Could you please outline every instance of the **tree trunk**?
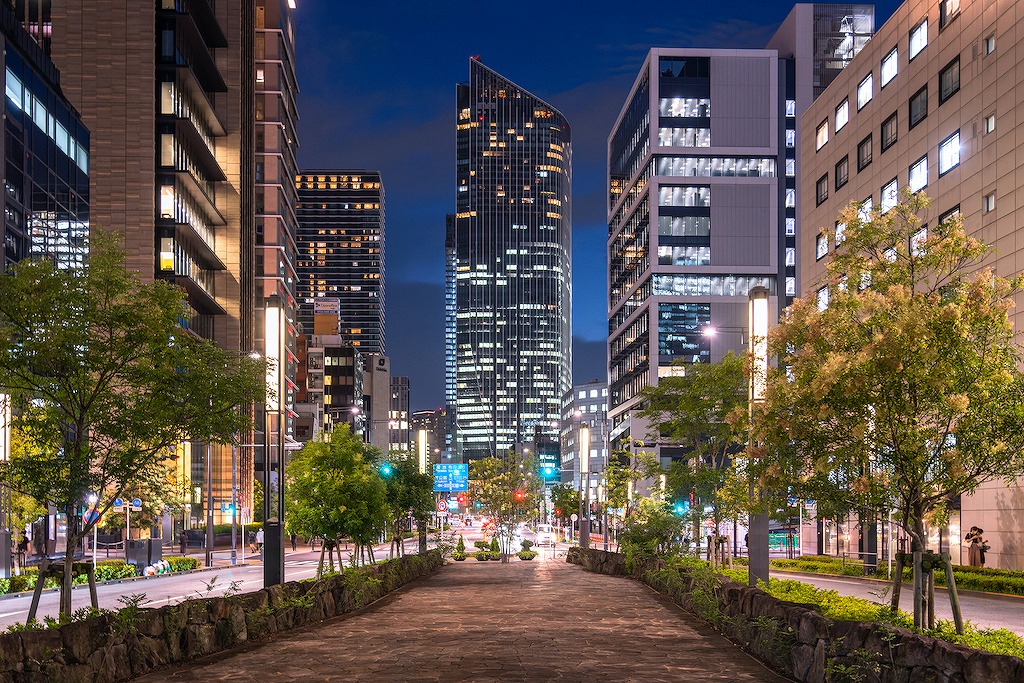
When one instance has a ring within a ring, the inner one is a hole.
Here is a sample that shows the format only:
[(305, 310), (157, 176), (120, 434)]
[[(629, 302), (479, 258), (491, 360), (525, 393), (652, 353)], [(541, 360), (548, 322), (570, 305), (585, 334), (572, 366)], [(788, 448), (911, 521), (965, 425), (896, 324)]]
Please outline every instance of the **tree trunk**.
[[(903, 559), (904, 555), (902, 550), (896, 552), (896, 564), (894, 570), (894, 574), (891, 578), (893, 582), (890, 606), (893, 611), (898, 610), (903, 576), (904, 564)], [(890, 544), (893, 540), (890, 538)]]
[(922, 568), (921, 555), (924, 550), (924, 544), (925, 534), (923, 516), (923, 510), (921, 513), (915, 515), (911, 537), (911, 549), (914, 559), (913, 567), (914, 581), (914, 615), (916, 628), (923, 628), (925, 617), (924, 611), (926, 586)]
[(323, 544), (322, 546), (318, 564), (317, 573), (317, 579), (321, 578), (323, 574), (324, 561), (324, 557), (326, 549), (326, 544)]
[(76, 548), (81, 539), (77, 531), (77, 517), (68, 516), (66, 547), (60, 593), (60, 615), (70, 617), (72, 613), (73, 561)]

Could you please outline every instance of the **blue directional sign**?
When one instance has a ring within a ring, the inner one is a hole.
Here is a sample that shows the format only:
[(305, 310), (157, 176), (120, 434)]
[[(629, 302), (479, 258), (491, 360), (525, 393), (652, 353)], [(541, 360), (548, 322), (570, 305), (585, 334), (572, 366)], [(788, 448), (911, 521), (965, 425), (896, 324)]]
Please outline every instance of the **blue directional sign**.
[(455, 492), (468, 490), (469, 472), (469, 468), (468, 464), (452, 464), (434, 464), (433, 468), (434, 478), (434, 492)]

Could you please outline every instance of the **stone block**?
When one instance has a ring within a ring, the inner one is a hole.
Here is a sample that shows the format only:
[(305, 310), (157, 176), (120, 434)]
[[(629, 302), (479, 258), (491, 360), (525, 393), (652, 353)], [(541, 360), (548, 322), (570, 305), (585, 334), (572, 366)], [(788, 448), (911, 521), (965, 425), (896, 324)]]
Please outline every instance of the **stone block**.
[(101, 672), (108, 677), (107, 680), (114, 681), (123, 681), (131, 678), (131, 668), (130, 666), (127, 647), (122, 643), (118, 643), (109, 646), (98, 652), (102, 653), (102, 658), (98, 667), (93, 665), (93, 669)]
[(188, 658), (193, 658), (211, 653), (216, 650), (216, 633), (215, 626), (209, 622), (202, 624), (190, 624), (186, 630), (186, 634), (184, 652)]
[(144, 636), (140, 636), (131, 644), (129, 656), (132, 665), (133, 673), (137, 675), (170, 662), (170, 653), (167, 644), (163, 639)]
[(910, 669), (918, 667), (930, 667), (933, 661), (933, 653), (936, 641), (934, 639), (914, 634), (909, 634), (892, 643), (892, 650), (887, 645), (882, 651), (883, 661), (890, 661), (890, 654), (897, 665)]
[(63, 646), (61, 634), (58, 630), (51, 630), (24, 631), (20, 633), (25, 660), (28, 668), (39, 669), (44, 662), (55, 661), (63, 657)]
[(38, 673), (42, 675), (48, 683), (93, 683), (95, 677), (92, 668), (85, 664), (65, 664), (51, 663), (46, 666), (44, 671)]
[(975, 651), (968, 658), (963, 672), (966, 680), (970, 682), (999, 683), (1020, 683), (1024, 678), (1024, 660), (1015, 657)]
[(87, 663), (95, 651), (106, 645), (108, 638), (108, 625), (105, 619), (90, 619), (68, 624), (59, 629), (59, 632), (66, 658), (73, 663)]
[(0, 672), (14, 670), (16, 666), (23, 666), (24, 652), (20, 633), (9, 633), (0, 635)]
[[(795, 629), (798, 641), (805, 644), (812, 645), (816, 645), (819, 641), (828, 640), (830, 633), (831, 621), (815, 611), (808, 610), (804, 610), (797, 620), (797, 624)], [(788, 624), (793, 625), (792, 620), (789, 620)], [(795, 618), (797, 613), (790, 615)]]
[(162, 608), (160, 609), (145, 609), (141, 611), (137, 618), (135, 627), (136, 631), (146, 636), (157, 637), (163, 636), (165, 632), (165, 625), (166, 617)]
[(836, 655), (842, 656), (854, 650), (863, 648), (865, 641), (871, 630), (869, 626), (860, 622), (844, 621), (836, 621), (831, 624), (831, 643)]

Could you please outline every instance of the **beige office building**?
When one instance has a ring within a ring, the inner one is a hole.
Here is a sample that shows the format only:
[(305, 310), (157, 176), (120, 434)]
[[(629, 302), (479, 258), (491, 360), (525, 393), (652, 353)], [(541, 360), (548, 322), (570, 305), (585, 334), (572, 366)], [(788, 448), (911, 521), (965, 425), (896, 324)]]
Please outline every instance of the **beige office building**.
[[(819, 230), (834, 227), (838, 213), (852, 201), (863, 201), (879, 208), (895, 202), (902, 189), (923, 190), (935, 201), (926, 223), (934, 226), (950, 212), (962, 212), (970, 232), (997, 249), (988, 261), (1004, 277), (1019, 273), (1024, 267), (1024, 242), (1019, 242), (1018, 225), (1024, 225), (1024, 207), (1017, 206), (1017, 191), (1024, 183), (1017, 159), (1024, 157), (1024, 125), (1017, 122), (1024, 113), (1024, 87), (1017, 73), (1024, 58), (1024, 45), (1015, 34), (1024, 24), (1024, 4), (1008, 0), (907, 0), (803, 115), (800, 140), (802, 206), (799, 239), (799, 287), (804, 296), (818, 296), (828, 254), (836, 248)], [(975, 495), (964, 496), (947, 529), (934, 531), (931, 548), (950, 549), (956, 561), (962, 529), (975, 525), (984, 528), (992, 546), (987, 566), (1024, 568), (1024, 485), (1009, 488), (1000, 481), (982, 486)], [(1018, 329), (1024, 326), (1024, 300), (1018, 300), (1013, 316)], [(857, 541), (846, 539), (854, 550)]]

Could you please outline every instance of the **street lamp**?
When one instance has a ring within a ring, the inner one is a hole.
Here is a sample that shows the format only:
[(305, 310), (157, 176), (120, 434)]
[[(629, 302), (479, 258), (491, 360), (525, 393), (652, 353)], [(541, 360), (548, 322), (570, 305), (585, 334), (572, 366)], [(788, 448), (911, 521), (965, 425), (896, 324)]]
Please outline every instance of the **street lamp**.
[[(264, 586), (278, 585), (284, 582), (284, 540), (283, 533), (285, 469), (285, 365), (286, 315), (280, 295), (274, 294), (266, 299), (264, 312), (265, 332), (264, 337), (268, 392), (264, 414), (264, 460), (263, 464), (264, 484), (264, 544), (263, 549), (264, 571)], [(278, 481), (277, 500), (272, 502), (270, 415), (274, 415), (276, 442), (274, 446)]]
[[(755, 405), (764, 401), (768, 362), (767, 349), (767, 339), (769, 323), (769, 290), (762, 286), (754, 286), (749, 291), (748, 316), (750, 336), (748, 347), (748, 354), (750, 370), (748, 385), (748, 410), (752, 419)], [(756, 586), (758, 580), (769, 582), (769, 556), (768, 547), (769, 517), (767, 512), (758, 512), (749, 514), (748, 540), (749, 582), (751, 586)], [(752, 503), (758, 502), (758, 495), (751, 475), (748, 492)]]
[(590, 465), (589, 461), (590, 443), (590, 433), (589, 426), (585, 423), (581, 423), (579, 427), (578, 440), (578, 446), (580, 461), (580, 474), (581, 478), (580, 503), (578, 526), (579, 546), (584, 549), (589, 547), (589, 490), (589, 475)]

